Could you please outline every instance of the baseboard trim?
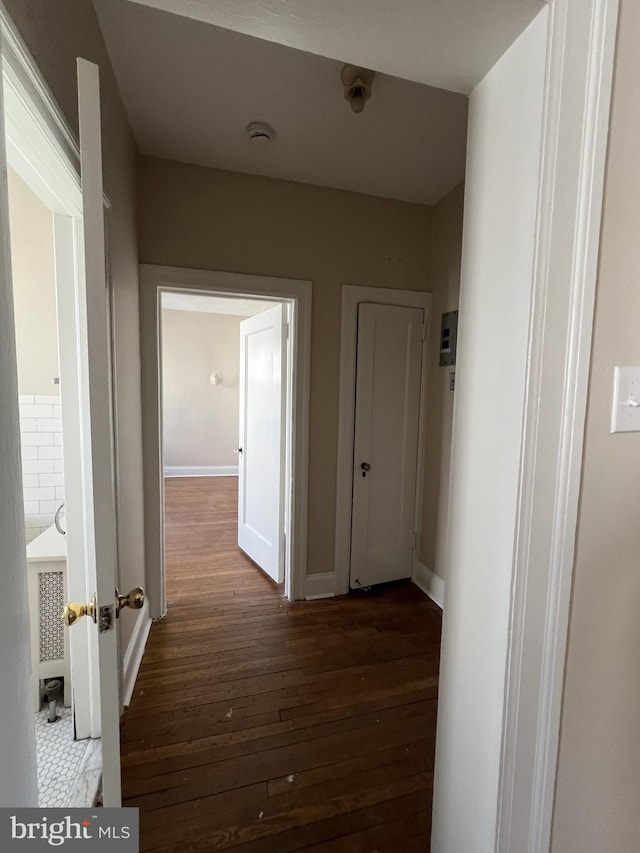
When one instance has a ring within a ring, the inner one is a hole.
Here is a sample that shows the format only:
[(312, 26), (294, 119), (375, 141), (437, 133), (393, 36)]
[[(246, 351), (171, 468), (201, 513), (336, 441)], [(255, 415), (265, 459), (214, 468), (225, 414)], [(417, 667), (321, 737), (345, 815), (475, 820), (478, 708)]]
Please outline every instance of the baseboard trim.
[(442, 609), (444, 600), (445, 584), (444, 580), (438, 576), (426, 566), (420, 562), (417, 562), (414, 567), (412, 581), (433, 601)]
[(187, 477), (217, 477), (238, 476), (238, 465), (233, 465), (229, 466), (164, 466), (164, 475), (166, 478)]
[(336, 577), (335, 572), (326, 572), (306, 576), (305, 599), (310, 600), (320, 599), (332, 597), (336, 596)]
[(131, 701), (136, 681), (152, 622), (147, 599), (138, 615), (124, 658), (123, 667), (123, 707), (128, 707)]

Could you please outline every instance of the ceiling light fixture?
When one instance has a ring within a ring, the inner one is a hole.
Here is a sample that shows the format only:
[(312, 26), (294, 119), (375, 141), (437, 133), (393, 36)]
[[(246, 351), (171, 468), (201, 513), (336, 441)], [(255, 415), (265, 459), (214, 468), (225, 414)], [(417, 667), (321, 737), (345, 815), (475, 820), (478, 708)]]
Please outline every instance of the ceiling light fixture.
[(256, 145), (265, 146), (269, 144), (273, 139), (275, 134), (271, 126), (263, 122), (251, 122), (247, 127), (247, 132), (249, 141)]

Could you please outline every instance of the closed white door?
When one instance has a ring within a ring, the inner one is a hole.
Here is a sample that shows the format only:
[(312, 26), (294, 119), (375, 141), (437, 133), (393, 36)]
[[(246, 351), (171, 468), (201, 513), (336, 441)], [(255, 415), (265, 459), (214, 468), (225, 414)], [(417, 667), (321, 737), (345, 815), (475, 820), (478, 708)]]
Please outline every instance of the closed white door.
[(279, 304), (242, 322), (240, 328), (239, 480), (238, 546), (278, 584), (284, 581), (285, 450), (286, 446), (285, 416), (286, 390), (286, 305)]
[(424, 314), (423, 309), (364, 303), (358, 308), (358, 331), (356, 385), (350, 585), (353, 589), (410, 577), (412, 573), (416, 477)]

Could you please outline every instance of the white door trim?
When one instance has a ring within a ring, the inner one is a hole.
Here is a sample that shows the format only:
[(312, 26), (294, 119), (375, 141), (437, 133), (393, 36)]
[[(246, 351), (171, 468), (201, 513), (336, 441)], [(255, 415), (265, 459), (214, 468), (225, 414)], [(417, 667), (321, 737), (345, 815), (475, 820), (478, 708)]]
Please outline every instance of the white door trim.
[(152, 618), (157, 619), (166, 613), (163, 526), (163, 467), (160, 434), (162, 403), (160, 377), (160, 296), (162, 290), (198, 292), (226, 296), (264, 297), (289, 302), (292, 307), (290, 319), (291, 354), (293, 390), (290, 457), (292, 461), (291, 502), (288, 526), (291, 534), (287, 539), (287, 570), (285, 574), (285, 594), (292, 601), (305, 596), (307, 553), (307, 514), (308, 436), (311, 344), (311, 282), (271, 277), (151, 265), (140, 265), (140, 295), (143, 399), (142, 404), (143, 431), (146, 579)]
[[(351, 537), (351, 514), (353, 470), (355, 402), (357, 332), (358, 305), (363, 302), (421, 308), (425, 311), (426, 338), (423, 342), (420, 411), (418, 447), (418, 475), (416, 485), (415, 520), (414, 529), (419, 542), (422, 513), (423, 470), (424, 464), (424, 428), (426, 411), (428, 332), (430, 325), (431, 294), (423, 291), (412, 291), (349, 285), (344, 285), (342, 295), (338, 437), (335, 538), (335, 595), (348, 594), (349, 588)], [(414, 548), (414, 573), (416, 562), (416, 552)]]
[[(12, 713), (0, 742), (0, 806), (38, 806), (38, 791), (35, 734), (32, 722), (31, 689), (30, 628), (27, 576), (18, 398), (18, 385), (8, 213), (8, 193), (5, 160), (4, 110), (0, 109), (0, 366), (0, 468), (3, 472), (2, 495), (0, 502), (0, 538), (3, 544), (3, 593), (0, 599), (0, 640), (4, 652), (0, 659), (0, 675), (5, 683), (10, 684), (14, 693)], [(4, 104), (3, 79), (0, 62), (0, 105)], [(4, 25), (0, 34), (0, 48), (4, 39)]]
[(523, 443), (506, 681), (496, 846), (497, 853), (547, 853), (550, 847), (576, 529), (582, 465), (582, 452), (589, 373), (608, 125), (619, 0), (551, 0), (541, 167)]

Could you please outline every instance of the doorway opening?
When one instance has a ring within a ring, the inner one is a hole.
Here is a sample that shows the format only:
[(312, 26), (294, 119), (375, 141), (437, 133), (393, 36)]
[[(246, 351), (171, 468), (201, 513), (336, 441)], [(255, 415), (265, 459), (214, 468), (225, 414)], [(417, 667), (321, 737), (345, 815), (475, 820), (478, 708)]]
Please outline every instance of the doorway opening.
[[(20, 621), (29, 632), (30, 666), (22, 671), (40, 731), (30, 741), (24, 762), (38, 773), (29, 773), (29, 803), (38, 795), (40, 805), (88, 807), (96, 802), (101, 786), (106, 805), (119, 799), (119, 763), (105, 708), (118, 719), (119, 687), (116, 660), (117, 633), (106, 625), (115, 605), (99, 605), (108, 596), (113, 602), (117, 549), (106, 554), (116, 537), (110, 352), (108, 342), (111, 289), (105, 280), (104, 198), (100, 171), (98, 67), (78, 59), (79, 122), (84, 134), (82, 150), (43, 83), (31, 58), (4, 13), (2, 17), (2, 100), (0, 160), (5, 158), (9, 173), (8, 201), (9, 221), (3, 255), (10, 295), (7, 340), (17, 342), (18, 381), (8, 410), (19, 410), (22, 419), (15, 432), (16, 464), (20, 450), (25, 464), (19, 466), (26, 522), (24, 537), (12, 530), (16, 543), (26, 542), (27, 554), (13, 559), (15, 568), (25, 564), (23, 586), (29, 593)], [(118, 764), (116, 797), (108, 792), (112, 765)], [(97, 586), (97, 566), (105, 567), (104, 589)], [(11, 249), (14, 254), (15, 284), (10, 277)], [(34, 741), (38, 745), (37, 762), (32, 763)], [(15, 643), (25, 648), (19, 635)]]
[(68, 595), (64, 505), (64, 469), (62, 429), (53, 216), (50, 209), (13, 169), (8, 168), (8, 188), (18, 380), (28, 585), (32, 667), (31, 684), (37, 748), (39, 802), (42, 807), (68, 806), (78, 798), (74, 790), (89, 742), (74, 739), (71, 673), (68, 635), (59, 617)]
[[(306, 574), (307, 485), (311, 294), (311, 282), (267, 277), (166, 267), (141, 266), (141, 307), (143, 415), (145, 426), (144, 458), (146, 486), (145, 517), (145, 545), (148, 564), (147, 583), (151, 617), (157, 619), (166, 614), (165, 462), (172, 468), (163, 448), (163, 366), (162, 327), (163, 299), (181, 299), (218, 298), (217, 306), (229, 305), (229, 299), (242, 304), (246, 323), (253, 322), (247, 311), (261, 308), (252, 316), (264, 319), (276, 312), (280, 313), (279, 320), (265, 323), (281, 336), (279, 362), (279, 415), (275, 409), (265, 410), (269, 418), (280, 417), (278, 457), (281, 475), (265, 482), (279, 485), (276, 514), (271, 492), (254, 491), (254, 484), (247, 485), (243, 476), (253, 477), (257, 461), (258, 474), (265, 450), (261, 443), (268, 431), (256, 428), (249, 411), (242, 429), (252, 444), (244, 455), (239, 452), (243, 443), (229, 434), (230, 466), (205, 466), (204, 473), (233, 474), (238, 468), (238, 484), (245, 488), (243, 503), (252, 514), (247, 523), (278, 546), (270, 552), (277, 555), (277, 583), (283, 583), (283, 593), (290, 601), (303, 597)], [(204, 391), (219, 401), (232, 396), (221, 369), (209, 364), (204, 374)], [(259, 359), (266, 354), (261, 351), (261, 342), (270, 336), (266, 329), (263, 336), (248, 328), (243, 349)], [(265, 566), (264, 556), (245, 547), (252, 559)], [(258, 517), (254, 514), (266, 503), (267, 517)], [(258, 384), (251, 399), (257, 399), (265, 389)], [(272, 398), (276, 380), (272, 377), (268, 399)], [(275, 452), (272, 440), (270, 463), (275, 465)], [(238, 427), (243, 421), (243, 415), (238, 408)], [(272, 533), (265, 534), (264, 524), (268, 522)], [(256, 447), (261, 448), (259, 459), (254, 458)], [(241, 364), (238, 358), (238, 384)], [(241, 399), (238, 387), (238, 407)]]
[(174, 597), (193, 593), (192, 583), (197, 579), (198, 588), (232, 589), (256, 573), (283, 592), (291, 564), (289, 548), (292, 491), (290, 486), (293, 364), (291, 356), (291, 305), (289, 301), (163, 290), (160, 295), (160, 382), (162, 403), (160, 428), (163, 466), (163, 508), (165, 575), (169, 606)]
[[(25, 150), (20, 133), (30, 131), (30, 118), (23, 106), (16, 104), (12, 87), (6, 87), (5, 116), (7, 130), (9, 218), (17, 360), (31, 659), (31, 691), (37, 751), (38, 791), (40, 807), (79, 807), (92, 805), (98, 794), (101, 775), (101, 743), (87, 675), (91, 653), (85, 626), (72, 634), (60, 619), (66, 602), (73, 596), (85, 601), (84, 508), (78, 498), (83, 477), (73, 448), (80, 434), (77, 339), (70, 319), (74, 314), (81, 249), (77, 239), (82, 227), (80, 191), (70, 175), (57, 175), (53, 157), (48, 164)], [(31, 130), (31, 143), (37, 151), (36, 134)], [(65, 455), (63, 436), (71, 450)], [(67, 535), (70, 522), (74, 529)]]

